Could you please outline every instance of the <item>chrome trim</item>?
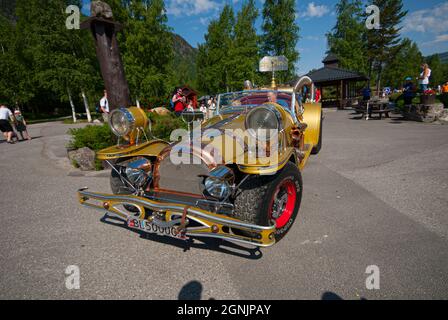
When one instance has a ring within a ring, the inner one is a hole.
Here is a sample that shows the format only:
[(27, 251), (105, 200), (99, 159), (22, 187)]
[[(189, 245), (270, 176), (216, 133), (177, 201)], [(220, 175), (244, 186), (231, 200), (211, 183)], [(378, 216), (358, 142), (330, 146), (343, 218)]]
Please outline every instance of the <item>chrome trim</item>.
[(209, 172), (209, 177), (215, 178), (224, 181), (228, 182), (231, 186), (234, 183), (235, 177), (233, 170), (228, 167), (224, 165), (219, 165), (219, 166), (213, 169)]
[[(109, 115), (109, 125), (111, 129), (111, 130), (116, 136), (121, 137), (128, 135), (135, 127), (135, 119), (133, 115), (128, 109), (124, 108), (120, 108), (113, 110)], [(118, 134), (112, 123), (113, 116), (115, 113), (119, 113), (119, 112), (123, 113), (129, 125), (126, 132), (123, 134)]]
[[(205, 237), (214, 238), (251, 245), (258, 247), (268, 247), (275, 244), (275, 240), (272, 236), (275, 230), (275, 224), (273, 223), (269, 226), (261, 226), (243, 222), (230, 218), (218, 217), (211, 213), (201, 212), (197, 208), (172, 204), (160, 204), (140, 197), (120, 195), (108, 195), (89, 192), (84, 188), (78, 191), (81, 204), (115, 216), (127, 222), (131, 217), (140, 220), (144, 220), (159, 227), (177, 226), (178, 233), (176, 235), (172, 234), (163, 234), (177, 239), (186, 240), (190, 237)], [(111, 211), (111, 208), (116, 209), (123, 204), (131, 204), (138, 207), (141, 215), (139, 217), (124, 213)], [(149, 208), (159, 212), (165, 213), (168, 221), (156, 221), (155, 216), (151, 216), (146, 219), (142, 213), (145, 208)], [(249, 236), (244, 236), (231, 233), (232, 228), (237, 229), (241, 229), (255, 234), (253, 237)], [(215, 224), (219, 224), (222, 228), (219, 233), (214, 233), (213, 228)], [(86, 202), (90, 200), (103, 201), (103, 206)], [(188, 221), (195, 221), (201, 225), (197, 226), (188, 227)], [(182, 225), (182, 217), (185, 210), (187, 214), (185, 218), (187, 225)], [(269, 241), (263, 239), (263, 234), (269, 233)], [(106, 206), (109, 201), (114, 203), (112, 207)], [(139, 229), (144, 232), (153, 233), (145, 230)], [(224, 232), (224, 227), (230, 229)]]
[[(83, 190), (79, 190), (78, 192), (81, 196), (105, 201), (110, 200), (122, 201), (128, 204), (137, 204), (155, 211), (170, 211), (182, 214), (185, 209), (184, 206), (173, 204), (169, 205), (160, 203), (160, 204), (149, 200), (145, 200), (140, 197), (135, 197), (123, 195), (106, 195), (90, 192)], [(261, 226), (252, 224), (219, 217), (212, 216), (199, 211), (197, 209), (189, 207), (191, 208), (187, 208), (187, 213), (197, 217), (207, 219), (207, 220), (225, 224), (230, 227), (241, 228), (247, 229), (253, 231), (275, 230), (275, 226)]]

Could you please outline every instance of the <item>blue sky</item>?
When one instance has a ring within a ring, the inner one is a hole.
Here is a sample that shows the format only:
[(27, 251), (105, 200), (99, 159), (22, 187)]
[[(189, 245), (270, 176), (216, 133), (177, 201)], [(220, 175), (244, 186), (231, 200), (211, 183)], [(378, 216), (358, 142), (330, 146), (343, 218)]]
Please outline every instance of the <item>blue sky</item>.
[[(296, 0), (297, 23), (300, 28), (300, 39), (297, 45), (300, 55), (300, 60), (297, 65), (299, 75), (303, 74), (314, 68), (321, 68), (321, 62), (327, 49), (325, 35), (334, 25), (336, 20), (335, 11), (336, 0)], [(422, 53), (426, 55), (448, 51), (448, 0), (427, 0), (423, 1), (413, 0), (403, 0), (404, 8), (409, 12), (403, 23), (402, 36), (407, 37), (417, 42)], [(174, 31), (186, 39), (192, 46), (197, 47), (197, 43), (202, 43), (210, 20), (218, 16), (222, 7), (227, 3), (231, 4), (237, 12), (245, 0), (165, 0), (169, 22)], [(90, 0), (84, 0), (83, 13), (88, 15)], [(264, 0), (256, 0), (257, 5), (261, 11)], [(260, 28), (261, 18), (257, 22), (257, 27)]]

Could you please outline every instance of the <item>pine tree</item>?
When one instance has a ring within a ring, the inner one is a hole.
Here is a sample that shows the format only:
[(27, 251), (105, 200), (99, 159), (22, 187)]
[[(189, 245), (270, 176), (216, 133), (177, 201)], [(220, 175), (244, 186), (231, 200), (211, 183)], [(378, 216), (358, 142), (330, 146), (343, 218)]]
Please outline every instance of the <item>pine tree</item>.
[(330, 33), (327, 33), (328, 50), (338, 56), (340, 60), (340, 67), (356, 71), (363, 73), (367, 73), (366, 48), (363, 36), (365, 32), (365, 26), (362, 17), (362, 4), (360, 0), (341, 0), (336, 4), (337, 20), (336, 24)]
[(262, 49), (263, 55), (270, 55), (275, 56), (284, 55), (289, 61), (289, 71), (279, 74), (279, 81), (284, 82), (291, 79), (295, 74), (295, 64), (299, 58), (299, 54), (296, 47), (299, 37), (299, 28), (295, 21), (296, 17), (295, 2), (294, 0), (265, 0), (263, 8), (263, 19), (262, 28), (263, 32), (262, 39)]
[(390, 62), (392, 58), (398, 54), (401, 48), (400, 29), (401, 31), (400, 23), (407, 13), (403, 8), (402, 0), (373, 0), (372, 4), (376, 5), (380, 10), (380, 29), (375, 29), (367, 30), (366, 34), (367, 44), (367, 54), (369, 66), (369, 77), (371, 78), (374, 71), (376, 74), (376, 81), (377, 93), (380, 90), (382, 74), (385, 66)]

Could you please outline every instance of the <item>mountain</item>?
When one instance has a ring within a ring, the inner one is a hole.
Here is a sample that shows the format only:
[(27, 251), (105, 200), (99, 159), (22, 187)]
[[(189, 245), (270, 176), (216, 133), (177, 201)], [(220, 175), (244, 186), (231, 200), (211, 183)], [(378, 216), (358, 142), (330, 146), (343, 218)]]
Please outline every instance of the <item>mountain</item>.
[(441, 63), (446, 64), (448, 64), (448, 52), (443, 52), (445, 53), (439, 53), (433, 54), (429, 56), (425, 57), (425, 59), (432, 57), (436, 55), (438, 55)]
[(445, 53), (440, 53), (439, 56), (441, 62), (445, 64), (448, 64), (448, 52), (443, 52)]
[(173, 33), (173, 41), (174, 55), (175, 59), (174, 62), (174, 66), (175, 72), (178, 78), (176, 79), (177, 85), (181, 85), (185, 84), (190, 86), (194, 88), (196, 83), (196, 61), (198, 50), (190, 45), (184, 38), (177, 34)]

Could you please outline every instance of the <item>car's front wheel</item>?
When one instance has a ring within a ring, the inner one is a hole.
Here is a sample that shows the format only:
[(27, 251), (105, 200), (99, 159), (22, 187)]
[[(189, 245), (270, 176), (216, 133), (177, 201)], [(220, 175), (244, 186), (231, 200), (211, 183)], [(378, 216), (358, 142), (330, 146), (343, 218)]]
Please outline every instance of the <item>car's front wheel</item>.
[[(110, 186), (113, 193), (113, 194), (118, 195), (131, 195), (133, 194), (133, 190), (130, 186), (126, 185), (120, 177), (119, 173), (113, 169), (112, 168), (110, 179)], [(129, 205), (124, 205), (124, 208), (129, 211), (133, 213), (138, 213), (139, 211), (136, 207)]]
[(275, 234), (276, 241), (280, 241), (288, 232), (292, 226), (297, 216), (300, 206), (302, 195), (302, 178), (300, 172), (295, 164), (289, 162), (281, 171), (272, 176), (254, 176), (246, 180), (240, 188), (241, 190), (237, 195), (234, 202), (234, 217), (244, 221), (259, 225), (266, 226), (270, 225), (272, 220), (276, 227)]

